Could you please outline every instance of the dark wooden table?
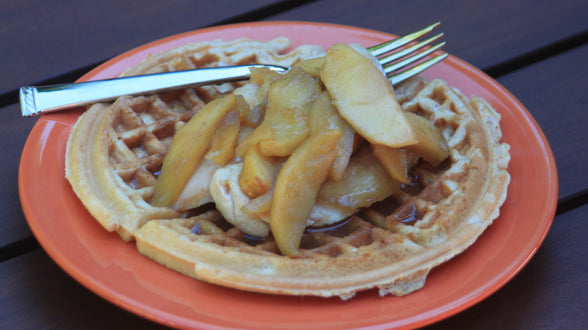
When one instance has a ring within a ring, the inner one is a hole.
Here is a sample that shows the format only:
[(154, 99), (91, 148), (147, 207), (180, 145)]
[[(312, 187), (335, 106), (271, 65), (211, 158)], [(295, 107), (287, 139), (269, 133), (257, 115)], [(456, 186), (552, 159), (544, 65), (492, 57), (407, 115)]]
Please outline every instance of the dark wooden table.
[(76, 282), (57, 266), (39, 246), (28, 226), (19, 203), (17, 175), (21, 152), (35, 119), (20, 117), (17, 91), (20, 86), (73, 81), (93, 67), (118, 54), (150, 41), (178, 33), (221, 24), (255, 21), (296, 20), (345, 24), (397, 34), (402, 34), (437, 21), (442, 21), (447, 43), (446, 51), (480, 68), (512, 92), (529, 110), (544, 132), (553, 150), (559, 173), (559, 201), (556, 215), (548, 236), (528, 265), (511, 281), (488, 298), (463, 312), (430, 326), (434, 329), (472, 328), (533, 329), (585, 329), (588, 325), (588, 204), (588, 128), (588, 14), (588, 2), (584, 0), (433, 1), (417, 0), (379, 1), (375, 0), (257, 1), (218, 0), (210, 2), (169, 0), (143, 2), (124, 0), (95, 2), (22, 0), (0, 3), (0, 108), (0, 138), (5, 141), (0, 162), (0, 220), (0, 328), (109, 328), (162, 328), (159, 324), (141, 318), (104, 300)]

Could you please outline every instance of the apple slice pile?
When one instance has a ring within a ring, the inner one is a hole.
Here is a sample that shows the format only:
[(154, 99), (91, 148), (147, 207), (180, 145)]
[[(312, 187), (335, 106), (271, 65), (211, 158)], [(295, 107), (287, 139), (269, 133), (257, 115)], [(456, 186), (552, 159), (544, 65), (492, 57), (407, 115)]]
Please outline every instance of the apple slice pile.
[(408, 171), (421, 158), (435, 166), (449, 156), (447, 144), (440, 130), (425, 118), (403, 111), (396, 98), (391, 85), (372, 61), (348, 45), (337, 44), (329, 48), (325, 56), (301, 61), (284, 74), (265, 69), (253, 69), (249, 85), (255, 87), (254, 102), (234, 93), (211, 102), (198, 111), (175, 135), (154, 188), (153, 205), (178, 207), (176, 200), (191, 176), (205, 157), (220, 167), (242, 161), (242, 169), (238, 177), (239, 190), (250, 200), (240, 208), (247, 215), (267, 223), (280, 250), (285, 255), (297, 255), (304, 229), (309, 225), (322, 225), (342, 220), (338, 218), (321, 221), (309, 221), (314, 205), (321, 205), (349, 215), (391, 195), (401, 184), (410, 182)]

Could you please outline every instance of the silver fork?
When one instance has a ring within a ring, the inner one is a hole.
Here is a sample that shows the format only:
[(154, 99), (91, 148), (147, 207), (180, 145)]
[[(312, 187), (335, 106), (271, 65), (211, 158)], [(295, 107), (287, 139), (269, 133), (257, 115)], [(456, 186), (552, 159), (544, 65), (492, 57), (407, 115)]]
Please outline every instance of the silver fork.
[[(20, 88), (21, 115), (27, 117), (93, 103), (113, 100), (120, 96), (154, 93), (168, 90), (238, 81), (248, 79), (251, 67), (266, 67), (279, 72), (288, 70), (288, 68), (275, 65), (257, 64), (259, 65), (243, 65), (170, 72), (66, 84), (46, 86), (26, 86)], [(425, 70), (446, 58), (448, 54), (440, 54), (419, 62), (430, 54), (444, 46), (445, 41), (429, 47), (433, 43), (442, 37), (443, 33), (438, 34), (417, 44), (416, 40), (428, 34), (439, 26), (439, 22), (397, 39), (367, 48), (378, 60), (392, 84), (395, 85)]]

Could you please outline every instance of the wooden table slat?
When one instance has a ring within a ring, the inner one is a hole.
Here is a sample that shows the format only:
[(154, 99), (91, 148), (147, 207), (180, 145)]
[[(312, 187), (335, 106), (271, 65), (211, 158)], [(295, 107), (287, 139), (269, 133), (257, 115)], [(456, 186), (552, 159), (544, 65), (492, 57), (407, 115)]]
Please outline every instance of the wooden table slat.
[[(20, 86), (51, 78), (57, 75), (94, 64), (152, 40), (202, 27), (258, 8), (276, 1), (256, 2), (256, 6), (227, 0), (216, 1), (214, 7), (182, 1), (170, 1), (156, 10), (150, 6), (135, 7), (135, 3), (129, 0), (115, 1), (96, 2), (88, 9), (82, 2), (72, 2), (66, 12), (54, 9), (52, 3), (41, 1), (11, 2), (0, 15), (4, 28), (0, 30), (0, 39), (6, 41), (2, 60), (12, 65), (0, 67), (0, 73), (4, 78), (0, 83), (0, 95)], [(471, 2), (455, 1), (431, 2), (423, 0), (399, 2), (365, 1), (356, 0), (343, 2), (331, 0), (312, 3), (271, 17), (272, 20), (301, 20), (329, 22), (359, 26), (399, 34), (403, 34), (437, 20), (442, 21), (448, 42), (447, 50), (480, 68), (491, 66), (536, 48), (551, 44), (568, 36), (588, 30), (588, 21), (582, 16), (588, 9), (588, 2), (575, 0), (561, 0), (556, 7), (549, 0), (533, 1), (529, 0), (482, 2)], [(15, 12), (27, 12), (37, 16), (31, 26), (32, 18)], [(529, 10), (530, 6), (542, 8), (550, 6), (549, 10)], [(498, 29), (495, 24), (497, 20), (507, 24)], [(463, 33), (463, 31), (476, 31), (476, 33)], [(188, 6), (184, 11), (176, 9)]]
[(560, 199), (568, 197), (584, 190), (588, 187), (588, 174), (585, 169), (588, 156), (588, 112), (585, 107), (588, 102), (588, 94), (586, 88), (588, 84), (588, 70), (585, 64), (588, 54), (588, 44), (534, 65), (504, 76), (497, 80), (503, 85), (523, 103), (538, 123), (545, 134), (552, 148), (558, 170), (560, 189)]
[(327, 0), (272, 16), (270, 20), (296, 20), (317, 21), (356, 26), (402, 35), (438, 21), (442, 22), (441, 30), (445, 33), (446, 51), (482, 69), (496, 65), (536, 49), (544, 47), (577, 34), (588, 31), (588, 20), (585, 13), (588, 12), (588, 2), (579, 0), (566, 0), (558, 1), (556, 6), (551, 0), (536, 0), (460, 1), (431, 1), (425, 0), (403, 1), (353, 0), (349, 1)]
[(35, 118), (21, 118), (20, 111), (19, 105), (15, 104), (0, 109), (0, 121), (1, 125), (0, 134), (0, 140), (6, 141), (0, 160), (0, 183), (5, 189), (0, 190), (0, 200), (5, 207), (0, 207), (0, 219), (2, 219), (2, 224), (0, 227), (0, 247), (10, 244), (30, 236), (31, 232), (25, 219), (20, 203), (18, 188), (18, 172), (21, 154), (29, 133), (33, 126), (36, 120)]
[(274, 0), (264, 0), (252, 2), (227, 0), (217, 0), (210, 2), (171, 0), (163, 2), (139, 2), (131, 0), (112, 0), (98, 1), (90, 3), (83, 1), (67, 1), (67, 5), (58, 6), (52, 1), (29, 0), (25, 1), (3, 1), (0, 5), (0, 39), (2, 43), (0, 74), (0, 95), (19, 87), (48, 79), (84, 67), (96, 64), (135, 47), (167, 36), (200, 28), (260, 9), (280, 1)]

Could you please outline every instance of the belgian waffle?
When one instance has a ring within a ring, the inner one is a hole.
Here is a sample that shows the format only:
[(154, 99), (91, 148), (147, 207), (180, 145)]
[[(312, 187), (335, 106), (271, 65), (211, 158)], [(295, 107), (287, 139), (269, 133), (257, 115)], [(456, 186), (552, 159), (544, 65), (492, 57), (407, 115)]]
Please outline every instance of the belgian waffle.
[[(76, 193), (95, 218), (106, 228), (117, 232), (128, 241), (135, 238), (139, 252), (166, 266), (189, 276), (211, 283), (249, 291), (277, 294), (351, 297), (360, 290), (378, 288), (380, 295), (404, 295), (422, 287), (430, 270), (461, 252), (471, 245), (499, 214), (499, 208), (505, 200), (510, 178), (507, 169), (510, 158), (508, 145), (501, 142), (500, 116), (488, 103), (474, 96), (470, 100), (441, 80), (426, 81), (419, 76), (398, 87), (395, 93), (404, 110), (426, 117), (442, 130), (450, 148), (450, 157), (436, 168), (422, 161), (412, 171), (413, 180), (388, 199), (363, 210), (351, 217), (328, 227), (308, 228), (302, 239), (300, 254), (294, 257), (282, 256), (271, 236), (262, 239), (246, 235), (230, 224), (215, 209), (195, 216), (195, 211), (181, 213), (165, 207), (157, 208), (149, 204), (153, 183), (173, 134), (201, 105), (218, 95), (232, 91), (232, 86), (209, 90), (190, 89), (170, 94), (120, 99), (113, 104), (95, 104), (80, 119), (73, 130), (68, 144), (66, 174)], [(153, 57), (125, 74), (133, 74), (183, 68), (189, 53), (173, 51), (161, 57)], [(314, 48), (311, 52), (302, 50), (297, 56), (309, 55)]]
[[(184, 215), (169, 208), (153, 207), (149, 203), (153, 194), (153, 186), (172, 138), (175, 133), (198, 109), (211, 100), (233, 91), (238, 84), (226, 84), (191, 88), (148, 96), (132, 97), (121, 97), (113, 103), (100, 103), (93, 105), (81, 116), (72, 129), (66, 151), (66, 176), (75, 192), (92, 215), (109, 231), (116, 231), (124, 240), (132, 240), (135, 233), (147, 220), (161, 218), (176, 218)], [(228, 42), (220, 40), (190, 44), (148, 58), (143, 62), (125, 71), (121, 76), (126, 76), (220, 66), (263, 63), (289, 66), (298, 59), (321, 55), (325, 52), (321, 47), (309, 45), (302, 46), (286, 54), (281, 54), (291, 46), (288, 38), (280, 37), (267, 42), (242, 39)], [(209, 201), (204, 193), (201, 199), (191, 202), (197, 206)]]

